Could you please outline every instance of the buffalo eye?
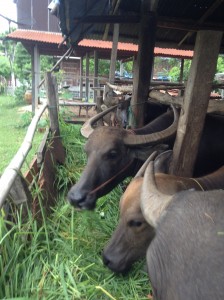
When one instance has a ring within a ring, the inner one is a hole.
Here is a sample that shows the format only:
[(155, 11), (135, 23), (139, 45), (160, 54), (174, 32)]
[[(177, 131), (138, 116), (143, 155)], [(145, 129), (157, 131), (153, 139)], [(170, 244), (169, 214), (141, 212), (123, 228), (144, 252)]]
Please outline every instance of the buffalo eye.
[(133, 227), (140, 227), (143, 223), (141, 221), (135, 220), (131, 220), (128, 222), (128, 226)]
[(113, 159), (117, 158), (118, 154), (119, 153), (115, 150), (111, 150), (107, 155), (107, 156), (109, 159)]

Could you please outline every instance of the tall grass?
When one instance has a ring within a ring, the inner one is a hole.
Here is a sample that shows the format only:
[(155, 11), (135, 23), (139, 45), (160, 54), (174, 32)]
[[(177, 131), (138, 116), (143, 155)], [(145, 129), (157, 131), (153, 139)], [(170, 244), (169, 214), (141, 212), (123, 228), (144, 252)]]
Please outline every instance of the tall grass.
[(86, 161), (82, 148), (85, 141), (80, 135), (78, 126), (61, 124), (61, 132), (67, 155), (65, 166), (58, 166), (57, 179), (56, 185), (59, 192), (57, 202), (50, 215), (46, 216), (42, 207), (43, 222), (40, 226), (30, 213), (26, 222), (22, 223), (21, 218), (21, 211), (15, 212), (16, 223), (5, 223), (1, 217), (0, 222), (0, 299), (79, 299), (83, 300), (130, 299), (146, 299), (149, 292), (148, 276), (144, 270), (144, 261), (137, 263), (128, 276), (115, 275), (103, 265), (101, 257), (102, 250), (116, 225), (118, 218), (118, 202), (123, 189), (119, 186), (106, 196), (98, 200), (96, 211), (77, 211), (67, 203), (66, 197), (69, 186), (78, 179)]

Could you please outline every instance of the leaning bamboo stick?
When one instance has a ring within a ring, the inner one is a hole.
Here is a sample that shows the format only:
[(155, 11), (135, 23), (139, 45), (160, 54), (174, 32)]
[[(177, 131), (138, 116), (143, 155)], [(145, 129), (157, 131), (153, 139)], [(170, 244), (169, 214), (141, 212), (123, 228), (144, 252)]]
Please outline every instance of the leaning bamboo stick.
[(39, 120), (41, 116), (47, 107), (46, 103), (35, 115), (32, 120), (30, 125), (29, 126), (25, 137), (21, 146), (5, 170), (0, 179), (0, 209), (1, 209), (8, 194), (11, 188), (16, 177), (20, 171), (20, 169), (28, 153), (32, 147), (32, 143), (35, 131)]

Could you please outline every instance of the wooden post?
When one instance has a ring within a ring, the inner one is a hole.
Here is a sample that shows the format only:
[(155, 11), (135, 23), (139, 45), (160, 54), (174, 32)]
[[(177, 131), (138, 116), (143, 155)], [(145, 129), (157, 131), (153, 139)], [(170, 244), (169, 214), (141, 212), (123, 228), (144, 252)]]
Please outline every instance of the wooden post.
[(137, 59), (134, 70), (134, 77), (132, 98), (131, 102), (132, 112), (133, 116), (131, 126), (134, 127), (140, 127), (144, 125), (144, 114), (145, 104), (148, 98), (148, 94), (149, 90), (151, 75), (153, 63), (154, 50), (155, 42), (156, 20), (156, 15), (152, 13), (149, 14), (151, 6), (151, 1), (146, 0), (142, 0), (141, 17), (139, 35), (139, 47), (138, 52)]
[(85, 97), (85, 101), (88, 102), (89, 98), (89, 53), (86, 53), (86, 74), (85, 87), (85, 91), (86, 95)]
[(119, 35), (119, 24), (114, 24), (113, 39), (113, 43), (111, 53), (111, 61), (110, 65), (109, 80), (110, 83), (114, 83), (116, 67), (117, 51)]
[(33, 50), (31, 55), (32, 71), (32, 112), (35, 113), (35, 110), (38, 106), (38, 97), (39, 91), (38, 87), (40, 82), (40, 57), (38, 45), (34, 45)]
[(214, 77), (220, 46), (222, 36), (222, 32), (208, 31), (199, 31), (197, 35), (193, 59), (187, 84), (184, 97), (184, 104), (181, 116), (180, 117), (176, 140), (174, 147), (174, 152), (173, 159), (170, 170), (171, 173), (182, 176), (192, 176), (201, 136), (203, 128), (210, 95), (212, 83)]
[[(98, 87), (98, 51), (96, 50), (94, 50), (94, 87)], [(98, 91), (94, 90), (94, 102), (96, 103), (97, 92)]]
[(49, 113), (50, 122), (50, 126), (52, 133), (54, 133), (55, 136), (59, 136), (60, 134), (59, 128), (58, 113), (58, 93), (56, 81), (52, 75), (51, 76), (51, 72), (46, 72), (45, 76), (46, 90), (47, 94), (47, 98)]
[[(179, 83), (182, 83), (183, 82), (183, 78), (184, 66), (184, 59), (183, 58), (181, 59), (180, 72)], [(184, 92), (184, 90), (179, 90), (178, 94), (179, 96), (183, 96)]]
[(124, 77), (124, 65), (122, 59), (120, 62), (120, 77)]
[[(119, 24), (114, 24), (113, 37), (113, 41), (111, 53), (110, 69), (109, 74), (109, 83), (114, 83), (116, 66), (117, 52), (118, 43), (119, 35)], [(105, 85), (104, 90), (103, 102), (109, 107), (113, 105), (111, 102), (112, 102), (112, 98), (113, 94), (112, 89)]]
[(82, 100), (83, 96), (83, 57), (81, 57), (80, 60), (80, 97)]

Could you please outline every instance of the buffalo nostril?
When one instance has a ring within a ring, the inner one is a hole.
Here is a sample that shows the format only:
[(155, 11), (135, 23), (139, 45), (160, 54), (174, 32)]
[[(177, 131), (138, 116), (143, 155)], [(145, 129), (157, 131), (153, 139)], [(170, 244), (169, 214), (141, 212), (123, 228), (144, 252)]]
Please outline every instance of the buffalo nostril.
[(108, 257), (104, 254), (103, 255), (103, 262), (105, 266), (108, 266), (110, 263), (111, 262)]
[(81, 204), (85, 201), (85, 197), (84, 197), (80, 194), (74, 193), (73, 191), (69, 191), (68, 195), (68, 199), (71, 204), (74, 205), (81, 207), (82, 206)]

